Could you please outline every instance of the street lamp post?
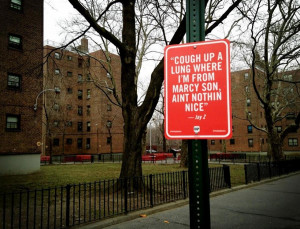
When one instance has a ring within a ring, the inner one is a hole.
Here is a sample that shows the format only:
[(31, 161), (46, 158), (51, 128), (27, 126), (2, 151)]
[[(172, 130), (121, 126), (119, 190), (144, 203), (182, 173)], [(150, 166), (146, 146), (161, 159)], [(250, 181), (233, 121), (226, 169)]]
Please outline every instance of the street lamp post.
[(47, 91), (54, 91), (56, 93), (60, 93), (60, 89), (59, 88), (56, 88), (52, 89), (45, 89), (38, 94), (36, 98), (36, 103), (35, 101), (34, 108), (33, 107), (34, 111), (37, 111), (37, 101), (39, 96), (43, 93)]
[[(39, 96), (45, 92), (50, 91), (54, 91), (56, 93), (60, 93), (60, 89), (56, 87), (57, 88), (45, 89), (40, 92), (39, 93), (36, 98), (35, 103), (33, 107), (33, 108), (36, 113), (38, 106), (37, 102), (39, 97)], [(48, 136), (49, 126), (47, 114), (45, 109), (46, 121), (46, 133)], [(52, 164), (52, 147), (51, 138), (50, 141), (50, 164)], [(45, 140), (45, 142), (43, 142), (43, 150), (45, 154), (45, 149), (44, 147), (46, 147), (46, 144), (45, 144), (47, 140), (43, 137), (43, 140)], [(49, 134), (50, 136), (50, 133)]]
[(98, 130), (98, 124), (96, 124), (97, 131), (96, 129), (97, 135), (97, 154), (99, 158), (99, 146), (98, 133), (99, 135)]

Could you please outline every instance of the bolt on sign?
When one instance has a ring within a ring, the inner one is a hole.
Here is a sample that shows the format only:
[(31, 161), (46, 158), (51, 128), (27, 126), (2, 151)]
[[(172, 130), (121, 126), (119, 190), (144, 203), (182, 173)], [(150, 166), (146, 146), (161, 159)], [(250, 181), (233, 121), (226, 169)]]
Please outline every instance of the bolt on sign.
[(221, 40), (191, 43), (176, 45), (171, 45), (166, 47), (164, 52), (165, 58), (164, 68), (165, 123), (165, 135), (167, 139), (226, 139), (231, 138), (232, 132), (231, 101), (230, 62), (230, 42), (225, 39)]

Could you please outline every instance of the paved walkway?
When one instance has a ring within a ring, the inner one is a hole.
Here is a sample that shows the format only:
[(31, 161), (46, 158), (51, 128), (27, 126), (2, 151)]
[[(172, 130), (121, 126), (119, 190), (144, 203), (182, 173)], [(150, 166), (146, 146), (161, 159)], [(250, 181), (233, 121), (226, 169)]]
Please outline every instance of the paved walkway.
[[(222, 195), (214, 197), (210, 199), (211, 213), (211, 229), (236, 229), (240, 228), (245, 229), (275, 229), (279, 228), (286, 229), (300, 229), (300, 173), (289, 177), (232, 192)], [(189, 229), (189, 205), (184, 206), (150, 215), (145, 218), (140, 218), (128, 221), (123, 223), (110, 226), (104, 228), (111, 229), (165, 229), (169, 228), (174, 229)], [(101, 225), (97, 223), (82, 227), (85, 228), (101, 228)]]

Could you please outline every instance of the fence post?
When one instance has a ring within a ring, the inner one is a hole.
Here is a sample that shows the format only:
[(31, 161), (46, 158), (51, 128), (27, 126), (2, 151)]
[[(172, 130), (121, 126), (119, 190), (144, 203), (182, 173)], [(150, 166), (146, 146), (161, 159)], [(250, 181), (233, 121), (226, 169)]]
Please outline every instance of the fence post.
[(262, 180), (261, 179), (260, 168), (260, 163), (257, 163), (257, 169), (258, 181)]
[(224, 178), (225, 182), (230, 189), (231, 187), (231, 182), (230, 171), (230, 167), (227, 165), (223, 165)]
[(66, 187), (66, 227), (69, 227), (70, 226), (69, 222), (70, 212), (70, 190), (71, 186), (68, 184)]
[(128, 178), (124, 178), (124, 201), (125, 213), (128, 213)]
[(183, 196), (185, 200), (187, 198), (186, 191), (187, 184), (186, 183), (186, 176), (185, 175), (186, 171), (182, 171), (183, 186)]
[(245, 163), (244, 167), (245, 177), (245, 183), (248, 184), (248, 177), (247, 170), (247, 166)]
[(271, 162), (269, 161), (268, 165), (269, 163), (269, 176), (271, 180), (272, 177), (272, 171), (271, 166)]
[(153, 201), (153, 178), (152, 180), (153, 176), (152, 174), (149, 175), (150, 181), (150, 206), (153, 207), (154, 206)]

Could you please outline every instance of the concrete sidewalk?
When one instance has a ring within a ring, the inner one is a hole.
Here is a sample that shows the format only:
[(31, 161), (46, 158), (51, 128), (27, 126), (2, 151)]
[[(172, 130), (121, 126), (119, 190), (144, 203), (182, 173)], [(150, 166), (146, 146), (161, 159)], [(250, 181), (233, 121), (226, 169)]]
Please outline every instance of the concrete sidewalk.
[[(211, 229), (241, 228), (246, 229), (251, 228), (260, 229), (275, 229), (279, 228), (290, 229), (296, 228), (300, 229), (300, 173), (281, 179), (247, 188), (217, 196), (210, 199), (211, 215)], [(164, 211), (150, 215), (144, 218), (139, 218), (111, 226), (105, 227), (105, 223), (101, 222), (80, 227), (86, 228), (129, 229), (138, 229), (142, 228), (157, 229), (165, 229), (169, 228), (176, 229), (189, 229), (189, 207), (186, 203), (185, 205), (169, 210)]]

